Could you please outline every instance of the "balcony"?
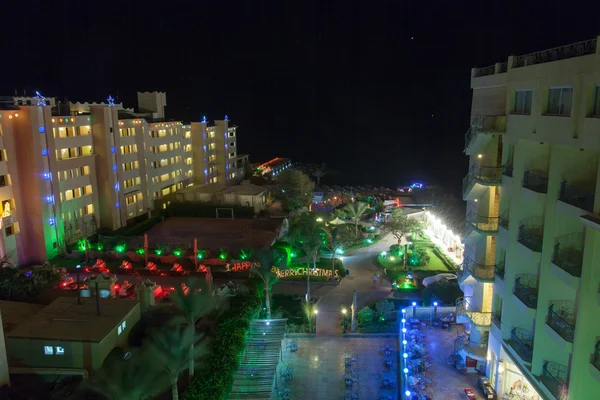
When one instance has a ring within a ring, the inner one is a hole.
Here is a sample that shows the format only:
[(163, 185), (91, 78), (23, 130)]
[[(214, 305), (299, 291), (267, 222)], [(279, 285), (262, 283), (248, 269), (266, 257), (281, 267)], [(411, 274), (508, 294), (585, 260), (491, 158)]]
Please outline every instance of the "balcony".
[(464, 239), (463, 239), (465, 243), (472, 243), (479, 239), (480, 237), (485, 236), (495, 236), (498, 232), (498, 217), (488, 217), (472, 214), (467, 217), (466, 223)]
[(532, 360), (533, 350), (533, 332), (520, 328), (516, 327), (511, 330), (510, 338), (507, 343), (512, 347), (522, 360), (530, 364)]
[(499, 328), (501, 328), (501, 320), (502, 322), (501, 316), (501, 312), (497, 311), (496, 312), (492, 312), (492, 322)]
[(489, 330), (491, 325), (491, 312), (485, 312), (478, 310), (473, 306), (472, 306), (467, 298), (459, 298), (456, 302), (456, 307), (457, 323), (465, 323), (469, 322), (473, 324), (477, 329), (484, 330)]
[[(581, 276), (583, 259), (583, 244), (584, 242), (583, 233), (578, 232), (562, 236), (557, 238), (553, 253), (552, 264), (553, 264), (569, 274), (572, 277), (580, 278)], [(561, 275), (559, 278), (563, 278)]]
[(484, 194), (488, 187), (502, 185), (502, 180), (501, 167), (491, 166), (482, 166), (478, 164), (472, 164), (468, 174), (463, 180), (463, 200), (474, 200)]
[(521, 221), (520, 223), (517, 241), (530, 250), (536, 252), (541, 253), (542, 249), (543, 239), (543, 232), (542, 217), (531, 217)]
[(503, 227), (504, 229), (508, 230), (509, 226), (509, 214), (508, 209), (502, 213), (499, 217), (499, 226)]
[(476, 116), (472, 121), (470, 126), (465, 136), (465, 145), (464, 152), (468, 155), (475, 153), (483, 146), (496, 134), (501, 134), (505, 132), (505, 124), (506, 116)]
[(502, 175), (505, 176), (512, 178), (513, 176), (513, 168), (514, 170), (512, 163), (509, 165), (505, 165), (502, 169)]
[(576, 319), (575, 304), (573, 301), (551, 301), (548, 309), (548, 313), (546, 323), (551, 328), (566, 341), (572, 343), (574, 339), (574, 332)]
[[(494, 265), (484, 265), (476, 263), (472, 258), (466, 257), (463, 262), (462, 269), (459, 273), (459, 283), (462, 284), (466, 281), (471, 279), (481, 282), (493, 282), (494, 276)], [(471, 284), (474, 282), (467, 282), (467, 284)]]
[(568, 385), (567, 381), (568, 377), (568, 367), (554, 362), (546, 361), (543, 366), (540, 380), (553, 395), (557, 399), (566, 399), (568, 395)]
[[(568, 185), (566, 181), (562, 181), (561, 186), (559, 201), (576, 208), (575, 213), (581, 215), (579, 209), (592, 214), (595, 200), (595, 192), (578, 186)], [(562, 210), (562, 207), (556, 207), (561, 211), (567, 213), (569, 207), (566, 206), (567, 210)]]
[(548, 184), (548, 179), (547, 174), (543, 173), (539, 171), (530, 170), (526, 172), (525, 170), (522, 187), (537, 193), (543, 194), (547, 194)]
[(538, 279), (537, 275), (529, 274), (521, 274), (516, 276), (514, 289), (513, 293), (521, 302), (531, 309), (537, 309), (538, 293)]
[(599, 341), (597, 337), (597, 341), (596, 344), (594, 348), (594, 352), (591, 355), (590, 359), (590, 363), (599, 371), (600, 371), (600, 339)]
[(505, 268), (505, 261), (503, 261), (498, 264), (494, 266), (495, 273), (494, 275), (499, 278), (503, 280), (504, 280)]

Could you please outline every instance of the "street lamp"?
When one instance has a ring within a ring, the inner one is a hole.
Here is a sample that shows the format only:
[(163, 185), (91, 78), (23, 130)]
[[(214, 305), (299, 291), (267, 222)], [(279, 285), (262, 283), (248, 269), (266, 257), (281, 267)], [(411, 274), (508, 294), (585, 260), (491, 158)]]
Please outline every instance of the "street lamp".
[(318, 310), (316, 309), (314, 309), (313, 312), (313, 314), (317, 315), (318, 314)]
[(341, 313), (342, 311), (342, 314), (346, 315), (347, 313), (347, 309), (346, 308), (342, 308)]

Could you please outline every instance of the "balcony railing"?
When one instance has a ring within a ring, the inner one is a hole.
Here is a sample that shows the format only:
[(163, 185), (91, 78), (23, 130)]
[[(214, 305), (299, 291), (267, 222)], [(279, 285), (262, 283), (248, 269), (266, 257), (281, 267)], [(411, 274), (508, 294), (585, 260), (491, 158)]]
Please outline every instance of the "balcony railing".
[(505, 165), (502, 170), (502, 175), (510, 177), (513, 177), (513, 168), (514, 170), (512, 163), (509, 165)]
[(479, 77), (491, 75), (494, 75), (495, 73), (496, 68), (495, 64), (489, 66), (476, 68), (475, 71), (474, 77)]
[(589, 212), (593, 212), (594, 203), (595, 199), (595, 192), (587, 190), (576, 186), (568, 185), (566, 181), (562, 181), (561, 186), (560, 195), (559, 200)]
[(568, 387), (568, 367), (554, 362), (546, 361), (543, 366), (540, 380), (548, 389), (552, 393), (556, 399), (564, 399), (567, 397)]
[(537, 309), (538, 293), (538, 278), (536, 275), (528, 274), (522, 274), (516, 276), (514, 289), (513, 294), (518, 298), (528, 307), (532, 309)]
[(509, 214), (508, 209), (502, 213), (499, 217), (499, 225), (508, 230), (509, 224)]
[(457, 316), (463, 315), (470, 319), (473, 324), (480, 327), (489, 327), (491, 324), (491, 312), (483, 312), (474, 308), (469, 302), (467, 298), (459, 298), (456, 302), (456, 310)]
[(576, 319), (575, 310), (575, 303), (572, 301), (551, 301), (548, 311), (548, 315), (546, 321), (547, 325), (549, 326), (565, 340), (572, 343), (574, 338), (574, 332)]
[(480, 134), (485, 132), (496, 133), (501, 133), (505, 131), (505, 124), (506, 116), (487, 116), (481, 115), (475, 117), (472, 121), (470, 126), (465, 136), (465, 151)]
[(476, 279), (480, 281), (490, 281), (494, 279), (494, 269), (495, 265), (482, 265), (477, 263), (471, 258), (468, 257), (464, 259), (462, 267), (463, 267), (462, 272), (464, 274), (473, 276)]
[(531, 362), (532, 358), (533, 350), (533, 332), (520, 328), (516, 327), (511, 330), (510, 345), (525, 362)]
[(597, 368), (596, 369), (600, 370), (600, 339), (599, 341), (597, 337), (597, 341), (596, 344), (594, 348), (594, 351), (591, 356), (590, 359), (591, 364), (595, 366)]
[(498, 231), (498, 217), (488, 217), (477, 215), (470, 215), (467, 219), (467, 228), (471, 227), (477, 230), (482, 233), (494, 233)]
[(597, 39), (589, 40), (537, 52), (519, 56), (514, 56), (512, 64), (512, 69), (516, 68), (539, 64), (549, 62), (596, 53)]
[(495, 311), (497, 312), (492, 312), (492, 322), (499, 328), (501, 328), (501, 312)]
[(530, 225), (526, 223), (531, 221), (521, 221), (522, 223), (519, 227), (518, 238), (518, 242), (522, 244), (526, 247), (533, 251), (538, 252), (542, 252), (543, 236), (543, 225)]
[(548, 177), (541, 174), (541, 173), (534, 171), (525, 171), (523, 181), (523, 187), (529, 189), (538, 193), (547, 193), (548, 185)]
[(559, 267), (574, 277), (581, 277), (583, 254), (582, 246), (583, 238), (581, 233), (581, 244), (575, 247), (567, 242), (561, 242), (560, 238), (558, 239), (553, 251), (552, 263)]
[(500, 279), (504, 280), (505, 268), (505, 261), (503, 261), (496, 265), (495, 266), (495, 276), (499, 277)]

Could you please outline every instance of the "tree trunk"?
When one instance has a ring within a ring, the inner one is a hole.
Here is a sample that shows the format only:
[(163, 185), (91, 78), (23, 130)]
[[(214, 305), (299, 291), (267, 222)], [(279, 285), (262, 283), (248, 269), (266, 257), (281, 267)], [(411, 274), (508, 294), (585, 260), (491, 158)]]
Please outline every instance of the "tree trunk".
[(357, 293), (356, 288), (353, 293), (353, 297), (352, 310), (351, 309), (352, 314), (351, 327), (351, 331), (352, 333), (356, 333), (357, 323)]
[(172, 379), (171, 382), (172, 396), (172, 400), (179, 400), (178, 387), (177, 383), (177, 379)]
[(358, 221), (359, 223), (358, 217), (355, 221), (355, 234), (358, 234)]
[(310, 265), (311, 264), (307, 263), (307, 285), (306, 298), (306, 302), (309, 303), (310, 301), (311, 296), (310, 289)]
[(195, 371), (195, 360), (193, 356), (194, 354), (194, 344), (193, 341), (190, 345), (189, 355), (189, 381), (190, 385), (192, 383)]
[(332, 274), (331, 279), (333, 280), (335, 276), (335, 251), (334, 249), (332, 256)]
[(265, 304), (267, 311), (267, 319), (271, 319), (271, 313), (270, 296), (268, 284), (265, 284), (265, 289), (264, 287), (265, 293)]

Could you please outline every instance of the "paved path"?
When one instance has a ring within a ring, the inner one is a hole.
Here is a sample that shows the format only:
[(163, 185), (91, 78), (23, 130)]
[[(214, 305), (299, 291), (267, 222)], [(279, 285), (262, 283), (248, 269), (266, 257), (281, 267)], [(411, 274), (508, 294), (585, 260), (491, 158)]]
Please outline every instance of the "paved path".
[[(357, 289), (358, 310), (371, 302), (388, 297), (391, 289), (391, 284), (379, 270), (376, 264), (376, 255), (383, 251), (388, 250), (390, 245), (396, 243), (393, 235), (388, 235), (374, 245), (357, 250), (350, 255), (344, 257), (344, 265), (350, 271), (350, 275), (344, 278), (338, 286), (323, 296), (317, 303), (317, 335), (338, 335), (342, 333), (342, 328), (340, 322), (341, 310), (344, 306), (349, 310), (352, 303), (353, 291)], [(377, 288), (373, 287), (373, 276), (376, 271), (380, 276)]]

